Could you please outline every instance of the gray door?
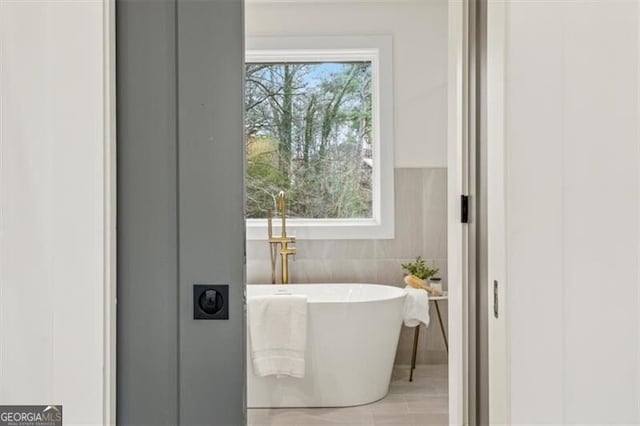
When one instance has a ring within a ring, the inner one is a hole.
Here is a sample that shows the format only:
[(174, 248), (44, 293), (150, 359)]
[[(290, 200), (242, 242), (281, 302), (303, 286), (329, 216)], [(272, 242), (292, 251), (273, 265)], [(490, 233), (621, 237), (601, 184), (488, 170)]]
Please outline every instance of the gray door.
[[(245, 364), (243, 153), (243, 0), (119, 0), (117, 6), (118, 227), (118, 424), (242, 425), (245, 421)], [(229, 312), (228, 320), (194, 320), (194, 284), (220, 284), (229, 286), (229, 296), (224, 300)]]

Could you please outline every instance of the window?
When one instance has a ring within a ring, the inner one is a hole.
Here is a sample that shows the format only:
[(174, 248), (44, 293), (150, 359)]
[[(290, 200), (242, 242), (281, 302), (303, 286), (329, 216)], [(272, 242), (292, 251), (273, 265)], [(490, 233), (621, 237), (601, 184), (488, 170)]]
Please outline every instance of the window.
[(385, 37), (326, 37), (289, 39), (275, 38), (249, 39), (246, 60), (245, 96), (247, 225), (249, 239), (266, 239), (266, 217), (275, 210), (275, 197), (281, 189), (287, 192), (290, 233), (301, 238), (393, 238), (393, 161), (390, 40)]

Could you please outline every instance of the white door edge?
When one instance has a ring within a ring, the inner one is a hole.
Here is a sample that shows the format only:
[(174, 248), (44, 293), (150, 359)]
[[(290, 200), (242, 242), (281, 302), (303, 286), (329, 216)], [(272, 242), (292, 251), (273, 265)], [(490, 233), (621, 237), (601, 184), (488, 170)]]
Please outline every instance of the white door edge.
[(116, 420), (116, 317), (116, 297), (117, 291), (116, 258), (116, 119), (115, 95), (116, 89), (115, 54), (116, 37), (115, 20), (115, 0), (103, 0), (103, 66), (104, 78), (103, 95), (104, 105), (103, 109), (104, 119), (103, 144), (104, 163), (103, 236), (103, 342), (103, 423), (107, 425), (116, 425)]
[(450, 0), (448, 7), (448, 186), (448, 256), (449, 302), (448, 320), (449, 328), (449, 419), (450, 425), (464, 425), (468, 424), (468, 302), (468, 226), (461, 223), (460, 216), (461, 195), (468, 193), (468, 88), (468, 15), (469, 9), (468, 0)]
[[(487, 43), (487, 141), (487, 194), (488, 226), (488, 275), (489, 291), (487, 295), (489, 309), (488, 334), (489, 390), (489, 416), (490, 424), (509, 424), (509, 361), (507, 339), (507, 327), (508, 309), (506, 293), (508, 282), (506, 266), (506, 163), (505, 122), (506, 32), (508, 22), (509, 4), (503, 0), (488, 0)], [(497, 297), (497, 307), (494, 306), (494, 297)]]

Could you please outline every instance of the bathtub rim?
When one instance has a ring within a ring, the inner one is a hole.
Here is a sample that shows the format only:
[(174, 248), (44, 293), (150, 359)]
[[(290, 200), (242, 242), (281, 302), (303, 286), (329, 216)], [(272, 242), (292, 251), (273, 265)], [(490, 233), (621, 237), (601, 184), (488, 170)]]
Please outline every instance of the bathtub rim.
[[(306, 302), (311, 305), (321, 304), (324, 305), (333, 304), (337, 305), (344, 304), (362, 304), (394, 301), (400, 299), (405, 299), (408, 293), (404, 288), (386, 284), (363, 283), (351, 282), (344, 282), (342, 283), (301, 283), (279, 284), (247, 284), (246, 299), (247, 297), (247, 303), (252, 296), (249, 296), (249, 288), (254, 286), (267, 287), (275, 286), (278, 287), (285, 287), (281, 290), (285, 290), (289, 286), (298, 286), (302, 287), (313, 286), (324, 286), (328, 285), (337, 286), (353, 285), (357, 286), (378, 287), (385, 287), (394, 289), (394, 294), (397, 290), (398, 295), (392, 295), (375, 299), (353, 300), (328, 299), (326, 300), (314, 300)], [(282, 294), (294, 294), (292, 293), (279, 293)]]

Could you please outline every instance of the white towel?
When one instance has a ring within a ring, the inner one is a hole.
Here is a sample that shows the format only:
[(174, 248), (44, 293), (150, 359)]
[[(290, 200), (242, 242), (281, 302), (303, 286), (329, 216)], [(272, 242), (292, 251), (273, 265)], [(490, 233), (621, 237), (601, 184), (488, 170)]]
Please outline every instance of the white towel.
[(428, 292), (408, 286), (404, 288), (408, 295), (405, 299), (404, 312), (404, 324), (408, 327), (417, 327), (421, 322), (428, 326), (430, 319), (429, 315)]
[(249, 298), (248, 305), (248, 314), (251, 354), (255, 375), (260, 376), (274, 375), (279, 376), (289, 376), (303, 379), (305, 371), (305, 356), (307, 321), (307, 297), (303, 295), (269, 295)]

